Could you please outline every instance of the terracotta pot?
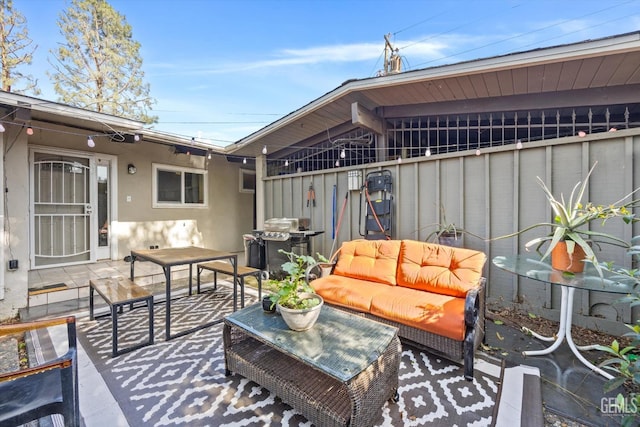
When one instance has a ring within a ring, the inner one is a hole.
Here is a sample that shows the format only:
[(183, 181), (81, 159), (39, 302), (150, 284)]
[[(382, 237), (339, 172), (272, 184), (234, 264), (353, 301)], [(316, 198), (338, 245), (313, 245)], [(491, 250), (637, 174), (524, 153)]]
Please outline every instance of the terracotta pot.
[(576, 244), (572, 255), (571, 257), (567, 251), (566, 242), (561, 241), (554, 247), (551, 254), (552, 268), (565, 272), (580, 273), (584, 270), (585, 265), (583, 261), (586, 256), (583, 248)]

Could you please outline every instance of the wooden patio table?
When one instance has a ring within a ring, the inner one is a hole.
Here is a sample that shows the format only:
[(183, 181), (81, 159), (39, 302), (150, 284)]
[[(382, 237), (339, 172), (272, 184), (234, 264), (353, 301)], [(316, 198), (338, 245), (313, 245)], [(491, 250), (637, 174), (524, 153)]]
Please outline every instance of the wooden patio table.
[(161, 266), (164, 272), (165, 278), (166, 298), (165, 302), (166, 308), (165, 318), (166, 328), (165, 335), (167, 341), (173, 338), (179, 337), (210, 326), (222, 322), (222, 318), (211, 321), (186, 330), (181, 331), (175, 334), (171, 334), (171, 267), (189, 264), (189, 296), (192, 292), (192, 287), (193, 265), (202, 262), (217, 260), (229, 260), (233, 267), (233, 310), (236, 311), (237, 307), (237, 255), (233, 253), (198, 247), (182, 247), (178, 248), (148, 249), (131, 250), (130, 275), (131, 280), (135, 280), (134, 268), (136, 260), (146, 260)]

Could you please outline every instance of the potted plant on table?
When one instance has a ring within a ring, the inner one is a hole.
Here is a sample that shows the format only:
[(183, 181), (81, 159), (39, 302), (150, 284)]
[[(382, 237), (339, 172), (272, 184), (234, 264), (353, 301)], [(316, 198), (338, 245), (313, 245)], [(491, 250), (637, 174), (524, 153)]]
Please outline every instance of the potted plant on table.
[(584, 228), (595, 220), (603, 224), (610, 218), (619, 217), (627, 224), (637, 220), (631, 210), (639, 204), (640, 200), (632, 200), (624, 202), (640, 189), (636, 189), (619, 200), (609, 205), (596, 205), (590, 202), (583, 204), (582, 200), (587, 187), (589, 178), (598, 162), (595, 162), (582, 183), (578, 182), (573, 188), (568, 200), (561, 194), (559, 198), (555, 196), (540, 177), (536, 177), (555, 215), (553, 222), (545, 222), (537, 223), (511, 234), (494, 238), (493, 240), (514, 236), (532, 229), (540, 227), (551, 228), (551, 233), (528, 241), (524, 246), (528, 250), (534, 246), (538, 252), (545, 243), (549, 244), (542, 257), (543, 260), (551, 255), (552, 267), (558, 270), (574, 273), (581, 272), (584, 267), (584, 259), (592, 263), (602, 277), (602, 266), (599, 264), (591, 245), (603, 243), (628, 248), (630, 244), (622, 239), (606, 233)]
[(292, 252), (287, 252), (282, 249), (278, 251), (289, 258), (281, 267), (285, 275), (280, 279), (269, 279), (269, 286), (273, 289), (273, 293), (269, 296), (272, 308), (276, 307), (291, 330), (302, 331), (311, 328), (319, 316), (321, 308), (324, 302), (321, 296), (315, 293), (313, 289), (305, 279), (305, 270), (317, 262), (314, 257), (306, 255), (299, 255)]

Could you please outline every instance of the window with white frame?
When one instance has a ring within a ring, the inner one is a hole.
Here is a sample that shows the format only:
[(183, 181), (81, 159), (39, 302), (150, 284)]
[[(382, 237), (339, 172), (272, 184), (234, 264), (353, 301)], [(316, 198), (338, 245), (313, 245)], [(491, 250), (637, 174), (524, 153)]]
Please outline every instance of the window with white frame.
[(158, 164), (152, 164), (153, 176), (152, 184), (153, 190), (153, 207), (208, 207), (206, 171), (190, 168)]

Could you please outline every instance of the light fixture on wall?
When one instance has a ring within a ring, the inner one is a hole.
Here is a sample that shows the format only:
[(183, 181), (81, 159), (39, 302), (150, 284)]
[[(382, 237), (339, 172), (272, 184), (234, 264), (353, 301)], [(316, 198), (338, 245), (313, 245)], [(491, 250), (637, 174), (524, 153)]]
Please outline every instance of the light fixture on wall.
[(91, 136), (88, 136), (87, 139), (87, 143), (88, 147), (93, 148), (95, 147), (95, 143)]
[(140, 141), (140, 134), (135, 134), (134, 137), (134, 141), (136, 142)]
[(128, 164), (128, 174), (134, 175), (137, 171), (137, 169), (134, 164)]
[(30, 136), (33, 135), (34, 131), (32, 127), (30, 125), (26, 130), (26, 134)]

